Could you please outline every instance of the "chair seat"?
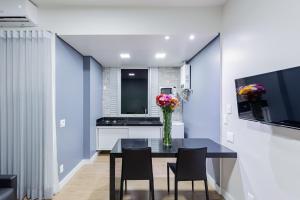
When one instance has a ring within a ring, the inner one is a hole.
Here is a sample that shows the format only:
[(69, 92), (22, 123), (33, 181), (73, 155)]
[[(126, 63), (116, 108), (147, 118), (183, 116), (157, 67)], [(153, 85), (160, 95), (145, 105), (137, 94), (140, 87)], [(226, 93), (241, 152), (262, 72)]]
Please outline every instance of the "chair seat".
[(168, 166), (172, 171), (174, 174), (176, 170), (176, 163), (167, 163)]
[(14, 189), (10, 188), (0, 188), (0, 200), (14, 200)]

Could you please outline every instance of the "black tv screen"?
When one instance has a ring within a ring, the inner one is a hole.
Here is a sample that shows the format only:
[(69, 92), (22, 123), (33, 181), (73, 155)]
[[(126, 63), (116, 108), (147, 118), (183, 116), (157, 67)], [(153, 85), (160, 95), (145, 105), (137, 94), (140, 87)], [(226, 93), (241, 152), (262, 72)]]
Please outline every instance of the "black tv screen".
[(238, 113), (240, 118), (243, 119), (255, 121), (259, 121), (264, 123), (293, 128), (300, 129), (300, 67), (297, 67), (263, 74), (242, 78), (235, 80), (237, 95)]

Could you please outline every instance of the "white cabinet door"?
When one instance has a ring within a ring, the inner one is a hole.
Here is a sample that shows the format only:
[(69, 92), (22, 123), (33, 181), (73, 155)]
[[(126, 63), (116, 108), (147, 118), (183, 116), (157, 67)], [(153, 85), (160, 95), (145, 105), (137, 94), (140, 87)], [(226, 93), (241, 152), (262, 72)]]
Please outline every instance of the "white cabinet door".
[(172, 124), (172, 130), (171, 135), (172, 133), (172, 138), (184, 138), (184, 124), (183, 122), (173, 121)]
[(133, 126), (129, 128), (129, 137), (132, 138), (161, 138), (162, 134), (162, 127), (158, 126)]
[(97, 150), (111, 150), (117, 141), (119, 139), (124, 138), (128, 138), (129, 129), (128, 128), (110, 127), (108, 128), (97, 128)]

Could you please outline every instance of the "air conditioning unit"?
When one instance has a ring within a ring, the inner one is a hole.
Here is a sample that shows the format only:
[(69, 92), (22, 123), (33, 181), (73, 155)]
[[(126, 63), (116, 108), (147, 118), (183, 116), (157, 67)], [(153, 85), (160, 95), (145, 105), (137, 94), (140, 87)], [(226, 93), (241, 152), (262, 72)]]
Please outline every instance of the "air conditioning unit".
[(0, 27), (30, 27), (37, 26), (37, 18), (38, 20), (37, 8), (31, 1), (27, 0), (1, 0), (0, 9)]

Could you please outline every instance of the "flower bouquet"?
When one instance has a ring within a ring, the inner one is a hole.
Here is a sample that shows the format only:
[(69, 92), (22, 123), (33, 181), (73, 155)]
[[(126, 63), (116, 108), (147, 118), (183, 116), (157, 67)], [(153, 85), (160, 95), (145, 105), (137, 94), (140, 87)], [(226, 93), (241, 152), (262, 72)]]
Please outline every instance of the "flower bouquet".
[(159, 107), (161, 107), (163, 114), (163, 121), (164, 131), (163, 144), (166, 146), (171, 146), (172, 141), (171, 137), (172, 121), (172, 114), (177, 107), (178, 107), (180, 103), (178, 99), (179, 98), (174, 97), (176, 96), (164, 94), (161, 94), (156, 97), (156, 102)]
[(259, 84), (249, 84), (251, 85), (242, 86), (238, 88), (238, 93), (241, 97), (242, 96), (246, 97), (249, 101), (254, 100), (261, 97), (261, 95), (266, 93), (266, 91), (263, 85)]

